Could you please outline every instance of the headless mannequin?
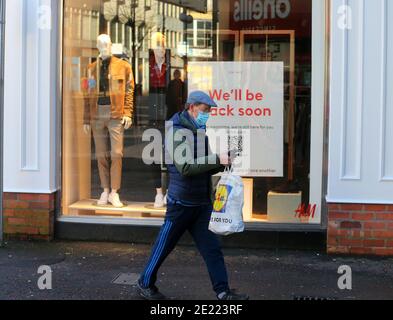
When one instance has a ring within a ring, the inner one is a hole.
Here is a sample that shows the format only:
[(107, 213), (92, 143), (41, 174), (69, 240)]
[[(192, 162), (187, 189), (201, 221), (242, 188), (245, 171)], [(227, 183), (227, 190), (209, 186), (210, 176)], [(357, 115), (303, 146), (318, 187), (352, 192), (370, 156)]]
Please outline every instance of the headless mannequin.
[[(162, 33), (158, 32), (153, 35), (152, 40), (152, 48), (154, 52), (156, 64), (160, 71), (161, 73), (163, 65), (166, 61), (165, 37)], [(164, 206), (166, 201), (165, 196), (164, 198), (163, 188), (162, 187), (156, 189), (156, 198), (154, 206), (157, 208), (160, 208)]]
[[(160, 32), (155, 32), (152, 37), (152, 48), (154, 52), (155, 62), (156, 60), (156, 65), (161, 73), (164, 63), (165, 65), (166, 59), (165, 36)], [(156, 198), (154, 206), (157, 208), (161, 208), (166, 205), (165, 204), (166, 198), (165, 200), (163, 188), (162, 187), (156, 189)]]
[(162, 70), (162, 67), (165, 62), (166, 58), (166, 53), (165, 48), (157, 48), (153, 50), (154, 52), (156, 62), (158, 67), (161, 73)]
[[(157, 63), (158, 69), (159, 67), (160, 72), (162, 71), (162, 67), (165, 62), (165, 48), (157, 48), (159, 49), (154, 49), (155, 58)], [(156, 191), (158, 196), (163, 196), (163, 188), (157, 188)]]
[[(100, 58), (104, 61), (105, 61), (112, 58), (112, 43), (110, 37), (106, 35), (100, 35), (97, 40), (97, 50), (98, 48), (100, 54), (99, 57)], [(113, 188), (110, 194), (110, 188), (105, 188), (103, 193), (101, 197), (101, 199), (107, 199), (112, 195), (118, 195), (118, 190), (114, 189)], [(122, 124), (127, 131), (132, 125), (132, 119), (129, 117), (124, 116), (122, 119)], [(91, 125), (85, 124), (83, 127), (85, 134), (90, 134), (91, 130)], [(122, 206), (121, 202), (118, 207)]]

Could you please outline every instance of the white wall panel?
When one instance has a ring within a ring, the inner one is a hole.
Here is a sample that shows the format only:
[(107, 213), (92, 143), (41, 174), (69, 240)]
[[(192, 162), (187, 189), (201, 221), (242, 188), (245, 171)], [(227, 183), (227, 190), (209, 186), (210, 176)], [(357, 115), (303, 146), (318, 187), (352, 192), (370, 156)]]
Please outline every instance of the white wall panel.
[[(331, 15), (331, 42), (330, 109), (329, 159), (328, 202), (373, 203), (393, 203), (393, 110), (392, 82), (393, 62), (393, 33), (391, 20), (393, 16), (393, 3), (388, 0), (332, 0)], [(343, 5), (348, 9), (347, 23), (348, 28), (343, 28)]]
[(383, 98), (385, 101), (381, 118), (382, 141), (381, 148), (381, 176), (383, 181), (389, 182), (393, 182), (393, 124), (393, 67), (393, 59), (390, 57), (393, 52), (393, 23), (392, 19), (393, 15), (393, 4), (389, 1), (385, 1), (385, 7), (386, 13), (384, 17), (384, 22), (385, 26), (383, 35), (385, 43), (385, 47), (383, 53), (386, 66), (384, 70), (382, 81), (384, 81), (383, 94)]
[(7, 0), (6, 22), (5, 87), (5, 118), (4, 151), (4, 192), (13, 192), (49, 193), (56, 190), (56, 147), (55, 142), (56, 126), (57, 60), (57, 0)]

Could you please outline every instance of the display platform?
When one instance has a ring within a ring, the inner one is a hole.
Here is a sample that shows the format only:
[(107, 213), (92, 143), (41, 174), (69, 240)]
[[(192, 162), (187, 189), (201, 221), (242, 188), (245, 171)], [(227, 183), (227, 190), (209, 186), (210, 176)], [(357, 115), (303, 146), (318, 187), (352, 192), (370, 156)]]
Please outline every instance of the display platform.
[(131, 203), (123, 202), (125, 207), (119, 208), (115, 208), (111, 205), (101, 206), (97, 205), (97, 200), (91, 199), (86, 200), (82, 200), (75, 203), (68, 207), (72, 211), (79, 212), (78, 216), (79, 215), (107, 216), (126, 217), (131, 217), (135, 218), (140, 217), (156, 217), (160, 218), (165, 216), (166, 208), (155, 209), (153, 203), (137, 203), (135, 202)]

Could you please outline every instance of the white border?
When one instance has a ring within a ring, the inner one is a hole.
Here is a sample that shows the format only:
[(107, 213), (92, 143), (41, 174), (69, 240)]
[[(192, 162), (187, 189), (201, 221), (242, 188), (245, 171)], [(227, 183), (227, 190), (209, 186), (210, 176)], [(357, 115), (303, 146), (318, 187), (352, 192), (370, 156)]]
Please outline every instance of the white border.
[(311, 134), (310, 179), (310, 204), (317, 204), (317, 209), (316, 216), (313, 223), (322, 223), (323, 175), (324, 136), (325, 118), (324, 120), (325, 100), (325, 90), (326, 68), (325, 68), (327, 48), (326, 47), (326, 8), (324, 0), (313, 0), (312, 3), (312, 89), (312, 99)]

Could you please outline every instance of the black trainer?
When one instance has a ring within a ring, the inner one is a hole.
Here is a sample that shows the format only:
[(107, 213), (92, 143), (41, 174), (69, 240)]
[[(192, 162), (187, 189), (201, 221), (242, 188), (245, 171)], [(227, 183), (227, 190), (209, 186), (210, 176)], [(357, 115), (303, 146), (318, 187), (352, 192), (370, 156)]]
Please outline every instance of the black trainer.
[(231, 290), (229, 291), (224, 293), (217, 296), (218, 300), (239, 300), (237, 301), (245, 300), (249, 300), (249, 296), (245, 294), (240, 294), (235, 292), (235, 290)]
[(138, 281), (137, 285), (137, 289), (139, 296), (140, 296), (146, 300), (167, 300), (167, 299), (164, 295), (160, 293), (157, 287), (147, 288), (143, 288)]

